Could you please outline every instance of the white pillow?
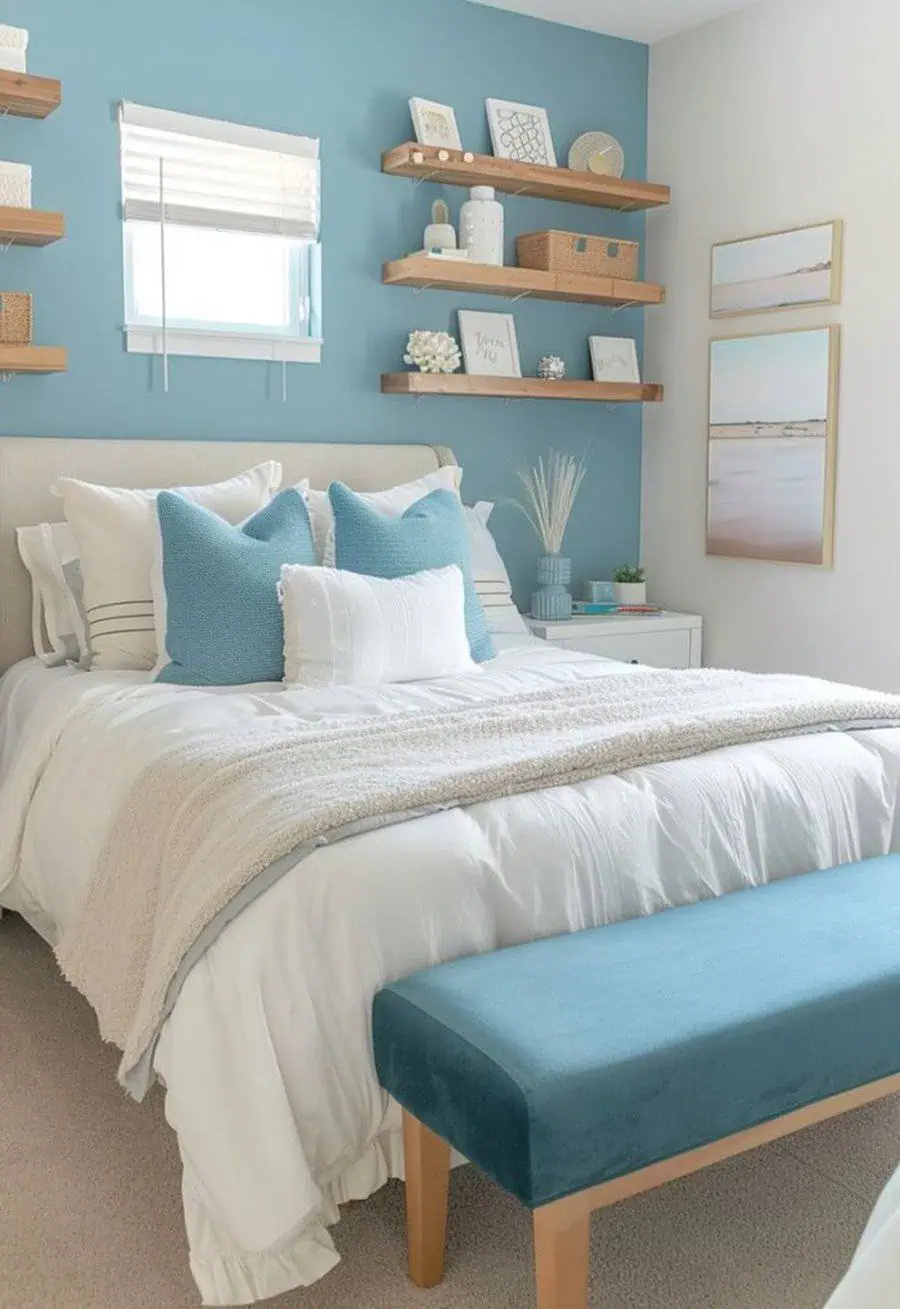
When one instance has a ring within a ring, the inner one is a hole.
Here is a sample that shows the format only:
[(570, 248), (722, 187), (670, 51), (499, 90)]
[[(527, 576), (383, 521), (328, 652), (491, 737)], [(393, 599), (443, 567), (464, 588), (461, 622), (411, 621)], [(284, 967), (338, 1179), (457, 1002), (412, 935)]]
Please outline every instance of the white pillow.
[(529, 629), (513, 601), (509, 575), (487, 523), (494, 506), (492, 502), (479, 502), (473, 507), (464, 506), (469, 535), (472, 574), (475, 588), (484, 611), (489, 631), (495, 634), (511, 634), (528, 633)]
[(477, 667), (472, 659), (465, 621), (465, 596), (462, 572), (456, 565), (396, 579), (381, 579), (332, 568), (284, 565), (279, 592), (284, 612), (285, 644), (285, 682), (310, 687), (334, 685), (370, 685), (449, 677), (471, 672)]
[(19, 553), (31, 577), (32, 591), (32, 638), (35, 655), (47, 666), (59, 665), (69, 660), (80, 663), (86, 660), (88, 653), (87, 634), (81, 600), (82, 585), (77, 542), (70, 526), (66, 523), (42, 524), (18, 528), (16, 534)]
[[(154, 554), (154, 507), (157, 489), (110, 488), (63, 477), (50, 489), (63, 500), (66, 519), (73, 529), (78, 544), (83, 580), (83, 596), (93, 668), (150, 670), (158, 656), (152, 602), (151, 573)], [(279, 462), (269, 461), (225, 481), (200, 487), (178, 487), (180, 494), (237, 524), (264, 506), (281, 484), (282, 470)]]
[[(445, 489), (459, 496), (462, 471), (458, 465), (448, 465), (416, 480), (381, 491), (357, 493), (363, 501), (387, 516), (399, 516), (409, 507), (434, 490)], [(327, 491), (308, 490), (307, 499), (317, 556), (327, 567), (335, 566), (334, 523), (330, 500)]]

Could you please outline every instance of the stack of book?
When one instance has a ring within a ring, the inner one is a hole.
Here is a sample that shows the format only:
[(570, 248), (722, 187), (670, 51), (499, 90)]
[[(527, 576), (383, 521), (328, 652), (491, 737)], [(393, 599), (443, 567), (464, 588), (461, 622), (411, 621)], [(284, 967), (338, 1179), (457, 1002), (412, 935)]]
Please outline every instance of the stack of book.
[(572, 609), (574, 616), (631, 615), (635, 616), (648, 615), (660, 615), (663, 611), (659, 606), (644, 604), (621, 605), (614, 603), (595, 603), (584, 601), (573, 601)]

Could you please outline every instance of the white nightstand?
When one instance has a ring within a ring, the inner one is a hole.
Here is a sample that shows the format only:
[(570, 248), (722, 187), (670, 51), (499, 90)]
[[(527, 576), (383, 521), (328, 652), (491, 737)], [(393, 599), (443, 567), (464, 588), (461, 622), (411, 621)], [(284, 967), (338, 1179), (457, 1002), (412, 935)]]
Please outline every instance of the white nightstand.
[(572, 649), (629, 663), (637, 663), (660, 668), (679, 668), (700, 667), (702, 662), (702, 619), (698, 616), (665, 611), (659, 615), (634, 615), (578, 616), (566, 621), (550, 622), (526, 619), (532, 633), (542, 639), (564, 648)]

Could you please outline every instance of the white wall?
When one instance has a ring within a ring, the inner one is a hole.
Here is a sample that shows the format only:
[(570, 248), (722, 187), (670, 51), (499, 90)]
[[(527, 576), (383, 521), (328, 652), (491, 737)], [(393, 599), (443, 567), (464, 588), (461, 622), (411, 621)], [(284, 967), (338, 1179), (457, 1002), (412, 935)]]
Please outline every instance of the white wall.
[[(767, 0), (654, 47), (651, 56), (649, 177), (673, 186), (673, 205), (650, 218), (648, 276), (669, 286), (667, 307), (647, 314), (646, 377), (666, 384), (666, 404), (645, 408), (643, 554), (653, 596), (671, 607), (700, 613), (706, 618), (706, 662), (761, 671), (793, 670), (900, 691), (900, 3), (896, 0)], [(832, 322), (844, 325), (834, 570), (705, 558), (707, 355), (709, 337)], [(841, 306), (711, 321), (708, 315), (710, 247), (714, 242), (840, 217), (845, 220), (844, 298)]]

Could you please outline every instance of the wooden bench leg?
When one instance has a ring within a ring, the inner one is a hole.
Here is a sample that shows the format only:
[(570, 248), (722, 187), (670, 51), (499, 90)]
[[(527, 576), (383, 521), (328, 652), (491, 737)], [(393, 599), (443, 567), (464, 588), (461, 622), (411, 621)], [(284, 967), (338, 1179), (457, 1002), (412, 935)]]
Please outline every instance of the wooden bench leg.
[(450, 1146), (412, 1115), (404, 1111), (403, 1119), (406, 1191), (409, 1275), (418, 1287), (429, 1288), (437, 1285), (443, 1280), (450, 1168)]
[(537, 1309), (588, 1309), (590, 1226), (590, 1213), (574, 1215), (564, 1200), (561, 1205), (551, 1204), (536, 1210), (533, 1217), (537, 1295)]

